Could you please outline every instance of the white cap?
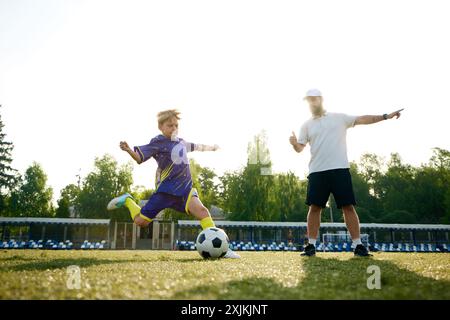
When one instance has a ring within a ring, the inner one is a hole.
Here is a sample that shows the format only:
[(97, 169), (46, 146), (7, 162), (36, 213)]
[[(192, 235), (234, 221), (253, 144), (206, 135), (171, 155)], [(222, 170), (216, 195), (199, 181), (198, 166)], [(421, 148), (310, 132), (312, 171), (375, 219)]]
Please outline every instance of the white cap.
[(312, 96), (316, 97), (318, 96), (322, 96), (322, 93), (317, 89), (312, 89), (308, 90), (305, 97), (303, 98), (306, 99), (306, 97)]

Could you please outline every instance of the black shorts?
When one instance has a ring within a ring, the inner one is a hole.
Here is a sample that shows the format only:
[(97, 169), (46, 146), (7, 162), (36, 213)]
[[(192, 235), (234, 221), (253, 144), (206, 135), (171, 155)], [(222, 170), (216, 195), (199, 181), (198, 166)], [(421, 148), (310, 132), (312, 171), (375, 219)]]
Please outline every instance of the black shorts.
[(308, 182), (306, 204), (309, 205), (313, 204), (325, 208), (327, 202), (329, 198), (330, 193), (332, 193), (339, 209), (343, 206), (348, 205), (356, 205), (355, 197), (354, 195), (350, 172), (348, 168), (344, 168), (342, 169), (335, 169), (312, 173), (308, 175)]

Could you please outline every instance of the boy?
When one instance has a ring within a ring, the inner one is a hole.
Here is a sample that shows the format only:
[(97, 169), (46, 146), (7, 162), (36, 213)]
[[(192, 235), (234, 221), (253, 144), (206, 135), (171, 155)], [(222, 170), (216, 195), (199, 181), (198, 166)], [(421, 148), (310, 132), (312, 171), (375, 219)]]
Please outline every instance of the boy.
[[(180, 112), (174, 109), (158, 112), (158, 128), (162, 133), (151, 140), (149, 144), (141, 146), (135, 146), (133, 151), (125, 141), (120, 142), (120, 148), (125, 151), (139, 164), (143, 163), (152, 157), (156, 160), (158, 165), (157, 176), (157, 189), (142, 209), (134, 202), (132, 196), (127, 193), (111, 200), (107, 207), (110, 211), (123, 206), (128, 208), (134, 223), (142, 227), (148, 226), (159, 212), (167, 207), (192, 215), (200, 221), (202, 229), (215, 226), (208, 210), (199, 199), (196, 189), (192, 187), (192, 181), (187, 153), (193, 151), (217, 151), (218, 145), (212, 146), (189, 143), (182, 139), (177, 137)], [(241, 257), (230, 249), (224, 257), (229, 258), (239, 258)]]

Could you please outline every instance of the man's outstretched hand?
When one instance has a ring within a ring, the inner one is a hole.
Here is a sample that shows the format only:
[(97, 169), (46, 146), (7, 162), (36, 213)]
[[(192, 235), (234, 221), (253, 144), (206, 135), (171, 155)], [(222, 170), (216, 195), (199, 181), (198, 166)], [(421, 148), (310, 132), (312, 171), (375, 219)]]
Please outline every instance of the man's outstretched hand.
[(396, 111), (389, 114), (388, 113), (387, 119), (393, 119), (391, 118), (396, 117), (397, 120), (400, 116), (401, 115), (401, 111), (405, 110), (404, 109), (400, 109)]

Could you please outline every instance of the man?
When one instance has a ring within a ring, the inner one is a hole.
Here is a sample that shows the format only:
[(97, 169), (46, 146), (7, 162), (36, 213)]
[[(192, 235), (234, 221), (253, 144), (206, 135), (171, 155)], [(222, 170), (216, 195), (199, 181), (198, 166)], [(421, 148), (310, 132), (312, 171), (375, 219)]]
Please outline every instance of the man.
[(316, 89), (310, 89), (304, 98), (308, 103), (313, 117), (306, 121), (301, 127), (298, 139), (293, 131), (290, 142), (296, 152), (300, 153), (309, 142), (311, 153), (309, 168), (307, 195), (306, 203), (309, 207), (307, 222), (308, 243), (302, 256), (315, 256), (315, 246), (320, 226), (321, 210), (326, 206), (330, 193), (332, 193), (338, 208), (343, 210), (344, 219), (353, 241), (354, 255), (359, 256), (370, 256), (367, 249), (361, 242), (360, 233), (359, 219), (354, 207), (356, 203), (353, 190), (347, 155), (346, 138), (346, 130), (356, 125), (371, 124), (400, 116), (401, 109), (389, 114), (377, 115), (352, 116), (347, 114), (326, 112), (323, 107), (323, 100), (321, 92)]

